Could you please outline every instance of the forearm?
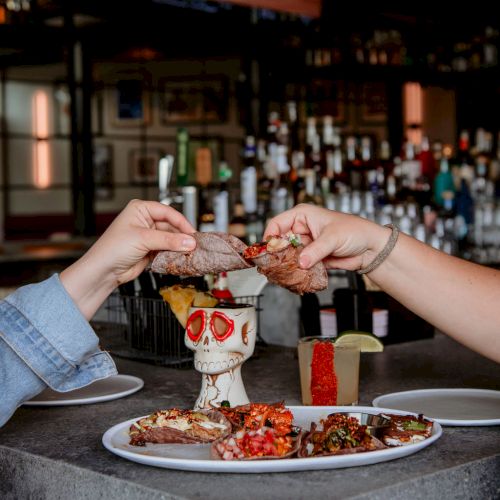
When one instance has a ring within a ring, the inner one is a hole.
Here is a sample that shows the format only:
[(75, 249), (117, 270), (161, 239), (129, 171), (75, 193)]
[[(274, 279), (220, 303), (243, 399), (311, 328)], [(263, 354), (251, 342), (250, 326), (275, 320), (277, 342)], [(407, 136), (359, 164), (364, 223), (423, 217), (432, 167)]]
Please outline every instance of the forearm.
[(98, 309), (118, 284), (115, 275), (110, 271), (100, 267), (98, 259), (93, 257), (93, 251), (92, 249), (76, 262), (63, 271), (60, 275), (61, 282), (66, 290), (73, 300), (84, 317), (89, 321)]
[(488, 357), (500, 362), (500, 272), (492, 269), (449, 256), (406, 235), (400, 234), (397, 244), (387, 259), (368, 276), (385, 291), (394, 297), (411, 310), (460, 342)]

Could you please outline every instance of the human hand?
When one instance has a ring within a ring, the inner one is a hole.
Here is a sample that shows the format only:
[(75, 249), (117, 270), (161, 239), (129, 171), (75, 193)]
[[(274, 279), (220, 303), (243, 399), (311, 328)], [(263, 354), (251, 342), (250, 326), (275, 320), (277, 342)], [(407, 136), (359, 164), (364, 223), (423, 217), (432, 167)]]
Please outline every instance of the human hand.
[(119, 285), (135, 278), (143, 271), (149, 262), (150, 251), (161, 250), (186, 251), (194, 249), (196, 242), (191, 235), (195, 230), (182, 214), (172, 208), (157, 202), (150, 201), (132, 200), (82, 258), (61, 273), (61, 281), (68, 292), (85, 316), (90, 319), (107, 296)]
[(356, 270), (366, 267), (384, 247), (390, 230), (360, 217), (334, 211), (308, 204), (300, 204), (295, 207), (275, 217), (269, 221), (264, 234), (264, 239), (274, 234), (284, 234), (290, 231), (301, 235), (305, 247), (300, 256), (299, 262), (302, 268), (310, 268), (322, 259), (328, 268), (333, 268), (349, 270)]

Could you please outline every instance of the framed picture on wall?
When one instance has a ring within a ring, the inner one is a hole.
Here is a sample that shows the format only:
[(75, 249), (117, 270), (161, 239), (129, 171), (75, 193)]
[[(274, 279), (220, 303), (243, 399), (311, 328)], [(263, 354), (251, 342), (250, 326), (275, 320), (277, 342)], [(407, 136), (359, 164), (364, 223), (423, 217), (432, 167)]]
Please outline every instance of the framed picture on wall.
[(364, 82), (361, 86), (358, 105), (360, 125), (386, 125), (388, 112), (387, 103), (387, 93), (386, 84), (383, 82)]
[(347, 121), (346, 94), (344, 81), (338, 81), (319, 79), (313, 79), (302, 94), (306, 96), (301, 102), (301, 106), (299, 109), (299, 119), (301, 123), (305, 124), (309, 116), (315, 117), (332, 116), (334, 120), (334, 125), (345, 125)]
[(118, 127), (137, 126), (148, 124), (150, 120), (150, 95), (142, 79), (123, 79), (116, 82), (115, 89), (111, 89), (111, 124)]
[(200, 78), (201, 77), (177, 77), (160, 80), (161, 106), (161, 122), (166, 125), (182, 125), (226, 122), (227, 118), (228, 96), (228, 82), (225, 76), (209, 76)]
[(155, 184), (158, 180), (158, 164), (163, 154), (162, 150), (155, 148), (138, 148), (130, 151), (129, 157), (130, 179), (131, 183), (136, 185)]
[(108, 200), (112, 199), (114, 195), (113, 178), (113, 153), (112, 146), (108, 144), (99, 144), (94, 146), (93, 155), (93, 169), (95, 193), (95, 200)]

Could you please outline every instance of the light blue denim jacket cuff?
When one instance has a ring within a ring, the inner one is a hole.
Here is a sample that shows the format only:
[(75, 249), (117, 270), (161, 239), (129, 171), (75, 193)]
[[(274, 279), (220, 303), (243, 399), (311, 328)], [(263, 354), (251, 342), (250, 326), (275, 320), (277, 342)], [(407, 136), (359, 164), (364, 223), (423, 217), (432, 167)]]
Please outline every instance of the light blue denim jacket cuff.
[(0, 335), (11, 348), (31, 369), (35, 374), (54, 390), (64, 392), (85, 386), (95, 381), (117, 373), (115, 365), (110, 355), (99, 348), (99, 341), (87, 320), (83, 316), (63, 286), (57, 274), (40, 283), (24, 286), (0, 302)]

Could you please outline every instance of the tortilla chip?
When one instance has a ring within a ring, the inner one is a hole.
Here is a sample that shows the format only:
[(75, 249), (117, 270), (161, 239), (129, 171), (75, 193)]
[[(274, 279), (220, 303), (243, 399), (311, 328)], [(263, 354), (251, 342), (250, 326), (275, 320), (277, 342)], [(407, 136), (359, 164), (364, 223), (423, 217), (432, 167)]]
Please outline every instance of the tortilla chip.
[(195, 295), (194, 300), (192, 305), (195, 307), (215, 307), (219, 302), (219, 300), (208, 292), (197, 291)]
[(218, 300), (209, 293), (196, 290), (193, 286), (184, 286), (179, 284), (168, 287), (161, 288), (159, 292), (165, 301), (169, 304), (172, 311), (184, 329), (187, 323), (190, 307), (213, 307), (218, 304)]

